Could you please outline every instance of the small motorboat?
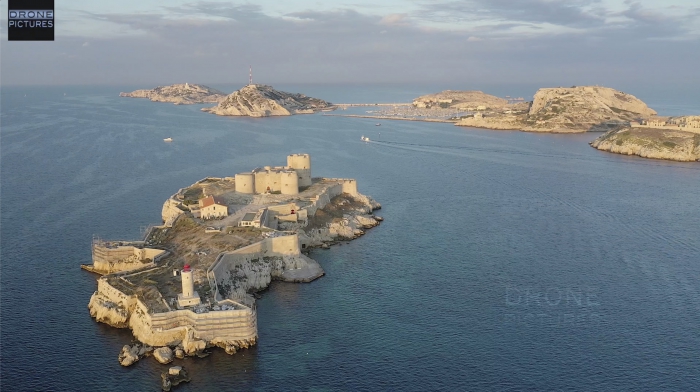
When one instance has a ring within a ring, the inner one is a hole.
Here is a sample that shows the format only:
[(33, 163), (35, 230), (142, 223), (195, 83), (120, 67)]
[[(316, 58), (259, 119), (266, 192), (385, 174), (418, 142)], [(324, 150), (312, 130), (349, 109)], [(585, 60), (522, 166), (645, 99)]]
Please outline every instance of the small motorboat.
[(169, 137), (164, 139), (163, 138), (164, 142), (172, 142), (173, 140), (173, 139)]
[(374, 125), (376, 126), (381, 126), (381, 123), (377, 123), (377, 124)]
[(369, 142), (371, 140), (367, 137), (363, 136), (361, 137), (361, 141)]

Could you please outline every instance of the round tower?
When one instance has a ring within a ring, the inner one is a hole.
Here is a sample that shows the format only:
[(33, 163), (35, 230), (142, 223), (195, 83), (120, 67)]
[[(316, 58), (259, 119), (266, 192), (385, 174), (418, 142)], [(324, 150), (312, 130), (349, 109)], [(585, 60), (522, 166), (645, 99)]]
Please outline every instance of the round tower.
[(190, 298), (193, 296), (194, 288), (194, 284), (191, 270), (189, 264), (185, 264), (181, 272), (182, 282), (182, 294), (183, 298)]
[(194, 289), (194, 284), (192, 272), (190, 268), (189, 264), (185, 264), (183, 268), (180, 273), (182, 281), (182, 293), (178, 295), (178, 303), (180, 307), (192, 306), (200, 304), (200, 298), (198, 293)]
[(241, 193), (247, 194), (251, 194), (255, 193), (255, 178), (253, 172), (249, 173), (240, 173), (235, 175), (235, 191)]
[(311, 178), (311, 163), (309, 154), (292, 154), (287, 156), (287, 166), (288, 166), (296, 171), (298, 175), (298, 185), (304, 187), (312, 185)]
[(280, 173), (281, 189), (281, 194), (288, 195), (294, 195), (298, 194), (299, 190), (299, 180), (297, 176), (299, 174), (295, 171), (284, 171)]

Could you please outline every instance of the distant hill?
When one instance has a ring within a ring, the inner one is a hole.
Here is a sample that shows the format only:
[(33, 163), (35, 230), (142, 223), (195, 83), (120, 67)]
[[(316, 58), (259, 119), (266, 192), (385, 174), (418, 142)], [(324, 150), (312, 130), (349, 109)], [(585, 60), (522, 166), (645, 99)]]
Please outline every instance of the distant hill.
[(270, 86), (256, 84), (246, 86), (230, 94), (215, 107), (207, 108), (203, 108), (202, 111), (225, 116), (247, 116), (256, 117), (279, 116), (286, 116), (294, 114), (301, 114), (312, 113), (319, 110), (335, 108), (332, 104), (323, 100), (306, 96), (301, 94), (289, 93), (276, 90)]
[(121, 97), (146, 98), (156, 102), (169, 102), (177, 104), (217, 103), (224, 99), (227, 95), (223, 92), (203, 85), (184, 83), (186, 84), (176, 84), (168, 86), (160, 86), (150, 90), (137, 90), (130, 93), (120, 93)]
[(446, 90), (439, 93), (424, 95), (414, 99), (413, 103), (414, 107), (421, 108), (449, 108), (469, 110), (475, 110), (479, 107), (490, 108), (502, 107), (507, 105), (508, 101), (504, 99), (478, 91), (468, 91)]

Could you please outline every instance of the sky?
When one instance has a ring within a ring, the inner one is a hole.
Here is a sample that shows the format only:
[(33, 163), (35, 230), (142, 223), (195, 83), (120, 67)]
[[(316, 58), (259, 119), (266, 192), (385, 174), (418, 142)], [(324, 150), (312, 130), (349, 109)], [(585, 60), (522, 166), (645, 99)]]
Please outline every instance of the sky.
[(117, 0), (55, 0), (55, 42), (7, 42), (7, 1), (0, 2), (0, 82), (4, 85), (81, 85), (85, 84), (142, 85), (144, 89), (177, 82), (247, 84), (249, 66), (253, 66), (256, 83), (454, 83), (459, 85), (524, 83), (557, 86), (592, 84), (700, 88), (700, 0), (359, 0), (339, 1), (291, 0), (258, 0), (254, 2)]

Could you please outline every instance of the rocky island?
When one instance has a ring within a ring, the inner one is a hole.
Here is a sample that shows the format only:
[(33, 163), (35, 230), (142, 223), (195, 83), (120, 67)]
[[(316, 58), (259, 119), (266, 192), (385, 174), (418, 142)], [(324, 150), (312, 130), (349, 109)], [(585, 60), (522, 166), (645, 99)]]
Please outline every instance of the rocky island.
[(120, 93), (120, 97), (147, 98), (155, 102), (167, 102), (179, 104), (218, 103), (226, 97), (226, 94), (218, 90), (203, 85), (184, 83), (186, 84), (176, 84), (168, 86), (160, 86), (150, 90), (137, 90), (130, 93)]
[(591, 86), (575, 86), (568, 88), (542, 88), (537, 91), (532, 102), (520, 104), (516, 107), (499, 110), (492, 110), (467, 116), (459, 120), (456, 125), (461, 126), (534, 132), (571, 133), (612, 130), (627, 125), (632, 121), (638, 121), (656, 115), (655, 111), (649, 108), (645, 103), (633, 96), (607, 87)]
[(322, 110), (331, 110), (335, 107), (330, 103), (316, 98), (308, 97), (302, 94), (296, 94), (276, 90), (270, 86), (257, 84), (250, 84), (234, 92), (221, 101), (217, 106), (209, 108), (203, 108), (202, 111), (224, 116), (249, 116), (253, 117), (286, 116), (294, 114), (307, 114)]
[(655, 118), (641, 122), (631, 122), (629, 126), (607, 132), (590, 143), (592, 147), (605, 151), (628, 155), (635, 155), (647, 158), (662, 159), (680, 161), (700, 161), (700, 116), (680, 116), (682, 117)]
[(206, 178), (177, 192), (164, 202), (161, 213), (164, 224), (148, 228), (143, 241), (106, 241), (94, 239), (92, 249), (93, 263), (82, 267), (102, 275), (88, 305), (90, 315), (98, 321), (119, 328), (130, 328), (138, 343), (125, 346), (119, 356), (120, 363), (127, 367), (145, 356), (154, 356), (161, 364), (189, 356), (203, 356), (210, 347), (220, 347), (230, 354), (255, 344), (258, 336), (255, 300), (257, 291), (265, 289), (272, 281), (309, 282), (325, 274), (321, 266), (306, 254), (312, 248), (326, 248), (339, 241), (349, 241), (364, 234), (365, 230), (378, 225), (382, 219), (372, 213), (381, 207), (375, 200), (358, 192), (356, 180), (339, 178), (312, 178), (310, 156), (306, 154), (288, 155), (286, 166), (264, 167), (222, 178)]

